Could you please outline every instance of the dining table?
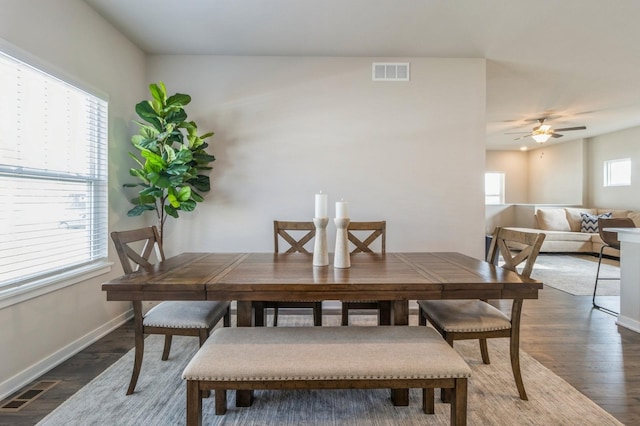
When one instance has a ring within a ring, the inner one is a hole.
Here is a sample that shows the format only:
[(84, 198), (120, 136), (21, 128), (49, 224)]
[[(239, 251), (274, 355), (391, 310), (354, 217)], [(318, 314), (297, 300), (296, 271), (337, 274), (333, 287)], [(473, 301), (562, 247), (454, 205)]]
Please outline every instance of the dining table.
[[(188, 252), (171, 257), (148, 268), (110, 280), (101, 285), (109, 301), (211, 300), (236, 301), (237, 327), (256, 325), (255, 310), (256, 302), (266, 301), (369, 300), (390, 303), (390, 325), (409, 325), (409, 301), (432, 299), (537, 299), (542, 283), (485, 261), (457, 252), (412, 252), (362, 253), (352, 254), (349, 268), (334, 268), (331, 255), (329, 266), (313, 266), (312, 255), (304, 253), (218, 253)], [(394, 389), (391, 394), (395, 405), (408, 405), (408, 390)], [(237, 398), (237, 405), (250, 405), (250, 398)]]

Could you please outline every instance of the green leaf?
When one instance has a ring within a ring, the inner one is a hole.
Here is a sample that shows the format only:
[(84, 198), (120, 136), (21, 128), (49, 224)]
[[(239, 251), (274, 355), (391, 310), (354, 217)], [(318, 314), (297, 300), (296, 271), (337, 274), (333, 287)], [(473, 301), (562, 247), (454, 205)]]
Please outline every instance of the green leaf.
[(179, 218), (178, 211), (170, 205), (165, 205), (164, 207), (164, 211), (169, 215), (175, 218)]
[(196, 206), (196, 202), (191, 200), (187, 200), (189, 201), (182, 202), (180, 205), (180, 210), (187, 211), (191, 211), (195, 210)]
[(146, 121), (149, 118), (158, 118), (158, 114), (156, 112), (153, 108), (151, 102), (147, 100), (143, 100), (135, 106), (135, 110), (138, 115)]
[(203, 175), (199, 175), (195, 178), (189, 179), (187, 182), (192, 186), (198, 190), (198, 191), (207, 192), (210, 190), (210, 180), (208, 176)]
[(140, 179), (144, 182), (146, 183), (149, 182), (147, 175), (144, 171), (145, 170), (135, 169), (131, 168), (129, 171), (129, 174)]
[(214, 132), (210, 132), (200, 136), (200, 139), (205, 139), (214, 135)]
[(190, 95), (177, 93), (167, 98), (166, 102), (166, 106), (167, 108), (172, 107), (180, 107), (188, 104), (192, 101)]
[(155, 207), (146, 205), (138, 205), (133, 208), (127, 212), (127, 216), (131, 217), (140, 215), (146, 211), (155, 210)]
[(182, 122), (187, 119), (187, 114), (184, 110), (184, 109), (181, 108), (176, 110), (172, 111), (166, 116), (165, 121), (168, 123), (173, 123), (178, 124)]
[(171, 206), (175, 208), (179, 208), (180, 207), (180, 203), (178, 200), (174, 190), (172, 189), (174, 188), (170, 188), (169, 193), (167, 197), (167, 201), (169, 202)]
[(126, 183), (122, 185), (122, 186), (126, 188), (131, 188), (139, 186), (145, 186), (139, 183), (134, 184), (132, 183)]
[(156, 84), (150, 84), (149, 89), (152, 96), (157, 101), (162, 104), (165, 104), (166, 100), (166, 88), (164, 88), (164, 84), (161, 83), (161, 86), (160, 86)]
[(187, 148), (183, 146), (178, 152), (176, 156), (176, 161), (179, 161), (183, 163), (187, 163), (193, 160), (193, 155), (192, 151)]
[(144, 167), (143, 163), (137, 158), (137, 156), (132, 153), (129, 152), (128, 155), (142, 168)]
[(199, 163), (209, 163), (215, 161), (216, 158), (212, 155), (208, 154), (207, 153), (203, 151), (204, 152), (197, 152), (193, 154), (193, 159), (197, 161)]
[(204, 200), (204, 198), (199, 194), (195, 191), (192, 190), (191, 195), (192, 199), (197, 202), (203, 202)]
[(157, 186), (161, 188), (168, 188), (171, 186), (171, 182), (168, 176), (164, 175), (165, 174), (153, 173), (149, 173), (148, 178), (150, 182)]
[(181, 188), (177, 194), (177, 198), (180, 202), (184, 202), (188, 201), (191, 197), (192, 192), (190, 187), (189, 186), (185, 186)]
[(151, 151), (145, 149), (145, 150), (141, 151), (141, 155), (147, 160), (144, 167), (146, 171), (154, 172), (158, 173), (162, 171), (167, 168), (167, 163), (163, 160), (162, 156), (159, 155)]
[(177, 176), (181, 176), (185, 174), (190, 168), (188, 165), (182, 164), (176, 164), (174, 163), (169, 166), (166, 171), (168, 175)]
[(142, 195), (147, 195), (156, 198), (161, 198), (164, 194), (164, 193), (163, 189), (156, 187), (148, 187), (142, 190), (141, 190), (139, 194)]

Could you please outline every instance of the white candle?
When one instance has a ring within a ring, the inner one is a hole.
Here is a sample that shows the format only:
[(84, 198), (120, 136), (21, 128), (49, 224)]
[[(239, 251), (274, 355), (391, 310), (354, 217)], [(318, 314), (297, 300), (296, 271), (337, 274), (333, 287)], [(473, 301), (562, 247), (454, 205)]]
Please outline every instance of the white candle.
[(313, 217), (320, 218), (324, 218), (328, 217), (327, 210), (327, 195), (321, 192), (315, 195), (315, 216)]
[(336, 202), (336, 218), (348, 218), (348, 203), (342, 200), (343, 201)]

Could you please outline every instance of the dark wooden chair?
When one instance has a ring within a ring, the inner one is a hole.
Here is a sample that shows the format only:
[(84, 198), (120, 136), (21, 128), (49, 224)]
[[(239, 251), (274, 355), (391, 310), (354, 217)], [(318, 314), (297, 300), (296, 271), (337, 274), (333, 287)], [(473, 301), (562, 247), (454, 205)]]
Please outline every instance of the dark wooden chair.
[[(224, 317), (224, 327), (230, 326), (230, 302), (206, 301), (165, 301), (151, 308), (147, 313), (143, 314), (142, 301), (133, 301), (135, 342), (135, 351), (134, 368), (127, 392), (127, 396), (133, 393), (140, 373), (144, 351), (144, 334), (160, 334), (165, 335), (165, 340), (162, 360), (168, 360), (173, 335), (199, 336), (200, 347), (205, 342), (214, 326)], [(156, 261), (163, 261), (165, 257), (157, 228), (153, 226), (134, 230), (110, 233), (125, 274), (132, 274), (140, 268), (145, 269), (154, 267), (150, 260), (155, 252)]]
[[(279, 254), (279, 240), (282, 239), (290, 246), (284, 253), (310, 253), (304, 246), (315, 238), (316, 229), (313, 222), (285, 221), (274, 220), (274, 252)], [(279, 311), (280, 308), (306, 308), (313, 309), (314, 326), (322, 326), (322, 301), (267, 301), (263, 302), (257, 302), (256, 309), (256, 321), (257, 325), (264, 325), (264, 308), (273, 308), (274, 312), (274, 318), (273, 325), (277, 326)]]
[[(509, 338), (511, 365), (519, 395), (522, 400), (528, 400), (521, 376), (519, 358), (519, 344), (520, 322), (523, 299), (514, 299), (512, 305), (510, 317), (484, 300), (430, 300), (418, 301), (419, 309), (419, 325), (425, 325), (429, 321), (452, 347), (455, 340), (479, 339), (482, 359), (485, 364), (490, 364), (487, 342), (487, 338)], [(504, 261), (503, 268), (517, 272), (522, 276), (529, 279), (545, 236), (541, 233), (530, 233), (497, 227), (494, 233), (487, 259), (489, 263), (498, 264), (499, 253)], [(517, 266), (525, 262), (522, 271), (518, 272)], [(443, 401), (447, 400), (447, 392), (443, 392)]]
[(617, 233), (613, 232), (603, 231), (603, 228), (633, 228), (636, 226), (631, 218), (598, 218), (598, 231), (603, 243), (599, 252), (599, 257), (597, 270), (592, 299), (593, 308), (595, 308), (612, 315), (618, 315), (618, 313), (610, 309), (601, 306), (596, 303), (596, 294), (598, 282), (602, 280), (620, 280), (620, 277), (600, 277), (600, 271), (604, 248), (609, 247), (620, 251), (620, 242), (617, 237)]
[[(365, 252), (373, 253), (371, 246), (380, 238), (380, 254), (386, 254), (386, 221), (371, 221), (369, 222), (350, 222), (348, 228), (348, 240), (355, 246), (351, 253), (353, 254)], [(342, 319), (341, 324), (344, 326), (348, 325), (349, 315), (349, 310), (374, 309), (378, 311), (378, 325), (390, 325), (390, 302), (380, 301), (342, 301)]]

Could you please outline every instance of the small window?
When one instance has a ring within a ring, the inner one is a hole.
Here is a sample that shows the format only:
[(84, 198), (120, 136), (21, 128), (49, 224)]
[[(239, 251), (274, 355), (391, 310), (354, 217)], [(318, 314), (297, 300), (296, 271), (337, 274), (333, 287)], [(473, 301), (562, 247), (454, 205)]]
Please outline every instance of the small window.
[(501, 172), (489, 172), (485, 174), (485, 204), (505, 204), (505, 196), (504, 192), (505, 182), (505, 174)]
[(631, 183), (631, 160), (627, 158), (625, 159), (608, 160), (604, 162), (604, 187), (617, 186), (629, 186)]

